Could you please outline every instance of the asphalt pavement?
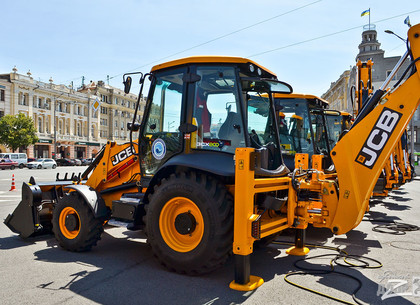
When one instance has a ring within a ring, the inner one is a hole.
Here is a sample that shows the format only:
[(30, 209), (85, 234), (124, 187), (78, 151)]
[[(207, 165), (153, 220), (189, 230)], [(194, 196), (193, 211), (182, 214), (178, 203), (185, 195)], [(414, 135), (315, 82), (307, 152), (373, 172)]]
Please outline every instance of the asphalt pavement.
[[(282, 244), (272, 244), (267, 247), (255, 250), (251, 259), (251, 274), (262, 277), (265, 283), (255, 291), (240, 292), (229, 289), (229, 284), (234, 275), (233, 259), (229, 260), (225, 266), (210, 274), (192, 277), (169, 272), (156, 261), (142, 232), (130, 232), (121, 227), (108, 226), (97, 245), (92, 251), (84, 253), (71, 253), (60, 248), (51, 234), (24, 240), (9, 230), (2, 222), (19, 204), (22, 181), (28, 181), (31, 175), (38, 181), (55, 180), (56, 173), (84, 171), (85, 167), (61, 168), (53, 170), (38, 170), (20, 169), (0, 171), (0, 280), (0, 304), (9, 304), (169, 304), (339, 304), (333, 301), (285, 283), (284, 276), (290, 272), (300, 270), (293, 264), (302, 257), (288, 256), (284, 251), (290, 246)], [(339, 273), (298, 274), (288, 277), (292, 281), (349, 302), (354, 302), (350, 294), (359, 286), (356, 277), (362, 285), (356, 296), (360, 301), (371, 304), (420, 304), (420, 231), (409, 231), (402, 235), (383, 233), (371, 230), (387, 221), (396, 221), (419, 226), (420, 212), (420, 177), (415, 179), (392, 193), (387, 198), (371, 200), (371, 207), (364, 220), (357, 228), (342, 236), (335, 236), (327, 230), (311, 228), (307, 229), (307, 243), (335, 247), (355, 255), (360, 255), (380, 261), (384, 265), (380, 268), (349, 268), (341, 266), (334, 267)], [(329, 269), (329, 263), (333, 256), (312, 257), (337, 253), (332, 250), (311, 247), (307, 258), (314, 259), (298, 262), (299, 267)], [(377, 262), (365, 258), (361, 261), (354, 257), (346, 259), (350, 264), (376, 266)], [(286, 231), (276, 239), (282, 242), (291, 242), (295, 239), (292, 231)], [(13, 173), (17, 191), (9, 191)], [(354, 279), (342, 274), (351, 274)]]

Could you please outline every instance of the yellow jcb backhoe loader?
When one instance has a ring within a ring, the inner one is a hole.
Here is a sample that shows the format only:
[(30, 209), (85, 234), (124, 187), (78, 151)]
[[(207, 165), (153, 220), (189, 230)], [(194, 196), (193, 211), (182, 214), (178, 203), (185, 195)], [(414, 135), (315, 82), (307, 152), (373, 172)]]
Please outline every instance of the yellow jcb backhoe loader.
[[(399, 141), (420, 102), (420, 95), (417, 89), (420, 85), (420, 23), (408, 29), (408, 51), (403, 55), (383, 84), (366, 102), (350, 129), (337, 143), (332, 150), (331, 154), (336, 171), (335, 175), (329, 177), (321, 170), (312, 166), (307, 169), (307, 155), (297, 155), (295, 159), (296, 167), (292, 174), (279, 177), (263, 177), (258, 166), (259, 154), (252, 148), (236, 148), (236, 168), (234, 216), (234, 238), (233, 251), (235, 255), (235, 278), (230, 288), (241, 290), (252, 290), (262, 284), (263, 280), (259, 277), (250, 275), (250, 256), (253, 251), (253, 242), (287, 228), (295, 228), (297, 233), (295, 248), (289, 249), (289, 253), (304, 255), (308, 250), (304, 246), (305, 230), (309, 223), (316, 227), (330, 228), (334, 234), (343, 234), (354, 228), (360, 223), (369, 204), (369, 200), (382, 169)], [(271, 200), (279, 202), (280, 209), (273, 213), (255, 200), (259, 196), (278, 192), (287, 192), (287, 196)], [(409, 67), (402, 74), (401, 80), (391, 89), (387, 89), (390, 82), (407, 58), (411, 60)], [(404, 80), (406, 73), (410, 73), (408, 78)]]
[[(153, 252), (160, 262), (172, 271), (189, 274), (198, 274), (212, 271), (225, 262), (232, 250), (235, 255), (235, 280), (230, 284), (233, 289), (250, 290), (262, 284), (262, 279), (250, 276), (249, 260), (255, 241), (289, 228), (296, 228), (296, 246), (288, 252), (294, 254), (304, 254), (304, 230), (310, 222), (316, 227), (328, 227), (336, 234), (346, 233), (359, 224), (366, 210), (373, 188), (386, 161), (405, 128), (419, 102), (419, 93), (413, 89), (419, 87), (420, 24), (409, 30), (410, 50), (403, 56), (404, 60), (410, 55), (417, 70), (395, 90), (385, 91), (387, 83), (373, 95), (363, 108), (350, 131), (341, 138), (332, 150), (331, 155), (337, 173), (325, 174), (318, 160), (318, 155), (313, 155), (311, 163), (307, 154), (295, 154), (295, 171), (291, 172), (283, 163), (274, 93), (292, 93), (292, 86), (277, 80), (275, 74), (248, 59), (233, 57), (191, 57), (169, 62), (153, 67), (151, 72), (141, 76), (140, 97), (146, 80), (151, 82), (142, 123), (136, 122), (136, 114), (130, 127), (130, 138), (138, 130), (138, 144), (133, 140), (121, 147), (110, 143), (104, 148), (104, 154), (79, 178), (75, 176), (74, 183), (67, 181), (37, 184), (33, 180), (22, 188), (22, 201), (5, 222), (14, 231), (27, 236), (33, 234), (38, 228), (51, 226), (62, 247), (75, 251), (87, 250), (98, 242), (104, 221), (114, 218), (132, 223), (134, 229), (143, 228)], [(125, 92), (129, 92), (132, 77), (124, 76)], [(394, 78), (399, 63), (387, 80)]]

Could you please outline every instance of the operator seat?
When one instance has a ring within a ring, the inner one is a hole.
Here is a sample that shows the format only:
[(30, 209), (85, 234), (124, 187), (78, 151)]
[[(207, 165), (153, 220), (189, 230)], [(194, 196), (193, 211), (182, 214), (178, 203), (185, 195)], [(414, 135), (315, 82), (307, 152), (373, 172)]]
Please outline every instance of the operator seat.
[(231, 140), (231, 146), (233, 150), (239, 147), (241, 141), (243, 141), (243, 131), (241, 117), (239, 113), (233, 112), (229, 112), (225, 121), (221, 126), (218, 133), (218, 138), (222, 140)]

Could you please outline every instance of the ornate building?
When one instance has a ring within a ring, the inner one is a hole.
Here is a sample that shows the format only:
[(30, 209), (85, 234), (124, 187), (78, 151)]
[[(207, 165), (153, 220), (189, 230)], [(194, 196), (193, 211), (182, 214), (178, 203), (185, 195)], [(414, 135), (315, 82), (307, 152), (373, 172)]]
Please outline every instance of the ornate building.
[[(11, 114), (23, 113), (33, 118), (36, 127), (39, 140), (35, 145), (20, 149), (22, 153), (26, 151), (29, 157), (41, 157), (74, 158), (90, 158), (98, 152), (101, 146), (109, 140), (120, 143), (128, 141), (129, 135), (126, 124), (131, 121), (134, 114), (137, 96), (133, 94), (125, 94), (122, 90), (106, 85), (101, 81), (96, 84), (92, 82), (88, 85), (76, 90), (70, 87), (54, 84), (52, 77), (48, 83), (34, 80), (30, 72), (24, 75), (18, 73), (15, 67), (10, 74), (0, 74), (0, 116)], [(138, 112), (140, 119), (143, 113), (145, 101), (142, 97), (140, 108)]]
[[(401, 56), (385, 57), (385, 51), (380, 48), (381, 45), (377, 38), (377, 33), (375, 25), (371, 24), (365, 26), (362, 35), (362, 40), (358, 47), (359, 51), (356, 57), (356, 63), (358, 60), (365, 62), (370, 59), (373, 63), (372, 72), (372, 77), (373, 91), (380, 88), (383, 83), (391, 72), (393, 68), (399, 60)], [(356, 66), (352, 66), (349, 70), (344, 71), (338, 80), (332, 83), (327, 92), (321, 96), (330, 102), (330, 109), (341, 110), (354, 114), (353, 107), (353, 102), (354, 92), (351, 87), (355, 87), (357, 78), (356, 71)], [(420, 110), (417, 108), (412, 121), (415, 151), (420, 151), (420, 136), (418, 131), (420, 131)], [(391, 81), (389, 85), (391, 87), (396, 83), (410, 63), (406, 61), (396, 75)], [(410, 123), (409, 129), (412, 127)]]

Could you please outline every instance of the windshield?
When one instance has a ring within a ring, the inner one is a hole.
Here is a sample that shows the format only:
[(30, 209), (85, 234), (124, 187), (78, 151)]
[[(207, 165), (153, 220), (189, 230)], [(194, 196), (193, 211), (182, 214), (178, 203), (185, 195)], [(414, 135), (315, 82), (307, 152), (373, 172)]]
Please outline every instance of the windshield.
[(326, 114), (326, 118), (327, 122), (330, 145), (332, 147), (337, 143), (339, 138), (342, 131), (342, 126), (343, 121), (341, 116), (337, 114)]
[(194, 97), (193, 125), (197, 126), (197, 132), (192, 133), (191, 142), (191, 148), (196, 149), (213, 150), (234, 153), (236, 148), (245, 146), (245, 142), (244, 131), (242, 121), (240, 102), (237, 85), (235, 69), (233, 67), (215, 66), (203, 66), (197, 68), (197, 73), (200, 77), (200, 80), (196, 82)]
[(307, 153), (311, 155), (313, 154), (313, 149), (311, 133), (311, 127), (309, 124), (309, 118), (307, 100), (298, 98), (275, 98), (278, 116), (279, 131), (280, 137), (280, 142), (283, 149), (283, 153), (287, 155), (294, 155), (297, 153)]
[(324, 110), (315, 107), (311, 105), (309, 105), (311, 117), (311, 121), (313, 133), (315, 154), (324, 154), (328, 156), (329, 152), (327, 140), (328, 139), (324, 119)]

